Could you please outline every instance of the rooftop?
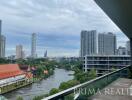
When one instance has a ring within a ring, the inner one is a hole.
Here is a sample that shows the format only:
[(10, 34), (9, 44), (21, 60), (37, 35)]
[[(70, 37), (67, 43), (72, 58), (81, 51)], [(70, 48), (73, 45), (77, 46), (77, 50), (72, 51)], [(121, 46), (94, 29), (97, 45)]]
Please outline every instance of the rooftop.
[(17, 64), (2, 64), (4, 65), (0, 65), (0, 79), (3, 79), (16, 76), (23, 74), (24, 74), (24, 72), (20, 70), (19, 65)]

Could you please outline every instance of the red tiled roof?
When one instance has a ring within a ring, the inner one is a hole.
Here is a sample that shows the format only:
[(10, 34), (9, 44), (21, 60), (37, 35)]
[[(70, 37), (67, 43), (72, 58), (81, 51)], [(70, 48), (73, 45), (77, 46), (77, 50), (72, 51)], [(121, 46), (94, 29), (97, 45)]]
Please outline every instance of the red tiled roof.
[(23, 74), (24, 74), (24, 72), (20, 70), (19, 65), (17, 64), (2, 64), (4, 65), (0, 65), (0, 79), (3, 79), (16, 76)]

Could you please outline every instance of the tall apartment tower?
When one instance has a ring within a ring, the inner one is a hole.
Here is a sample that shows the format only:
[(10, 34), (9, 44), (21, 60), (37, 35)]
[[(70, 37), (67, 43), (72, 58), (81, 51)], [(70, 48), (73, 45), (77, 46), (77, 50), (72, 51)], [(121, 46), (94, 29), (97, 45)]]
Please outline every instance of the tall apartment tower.
[(17, 45), (16, 48), (16, 59), (22, 59), (23, 57), (23, 46), (21, 45)]
[(127, 41), (126, 44), (127, 55), (130, 55), (130, 41)]
[(0, 19), (0, 34), (1, 36), (2, 28), (2, 21)]
[(47, 58), (47, 53), (48, 55), (47, 51), (47, 49), (44, 54), (44, 57)]
[(2, 35), (0, 36), (1, 40), (0, 38), (1, 46), (0, 50), (1, 48), (0, 52), (1, 51), (0, 53), (2, 59), (3, 58), (5, 57), (5, 49), (6, 41), (6, 37)]
[(0, 19), (0, 58), (4, 58), (5, 56), (5, 46), (6, 40), (5, 36), (2, 35), (2, 21)]
[(96, 30), (93, 30), (89, 31), (83, 30), (81, 33), (81, 57), (83, 57), (87, 55), (93, 55), (97, 54), (97, 34)]
[(100, 33), (98, 36), (98, 53), (101, 55), (115, 55), (116, 53), (116, 36), (112, 33), (110, 32), (106, 34), (104, 33)]
[(33, 33), (32, 36), (31, 41), (32, 39), (31, 43), (32, 41), (31, 46), (31, 56), (32, 58), (36, 58), (36, 54), (37, 56), (36, 51), (36, 33)]
[(2, 58), (1, 51), (1, 38), (2, 26), (2, 21), (0, 19), (0, 58)]

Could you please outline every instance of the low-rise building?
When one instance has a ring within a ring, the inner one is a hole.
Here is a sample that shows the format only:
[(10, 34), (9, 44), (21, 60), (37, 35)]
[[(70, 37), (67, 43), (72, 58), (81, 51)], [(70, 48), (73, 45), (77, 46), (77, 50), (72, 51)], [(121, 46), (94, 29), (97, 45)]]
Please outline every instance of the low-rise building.
[(20, 69), (18, 64), (3, 64), (5, 65), (0, 65), (0, 94), (2, 94), (13, 90), (24, 86), (30, 83), (30, 79), (29, 76), (28, 78), (29, 74), (25, 72)]
[(83, 68), (85, 72), (87, 72), (91, 70), (91, 69), (95, 69), (98, 76), (102, 75), (111, 71), (125, 67), (130, 65), (130, 55), (90, 55), (92, 56), (88, 55), (84, 57), (83, 60)]
[(125, 47), (120, 46), (117, 51), (117, 54), (120, 55), (128, 55), (127, 50)]

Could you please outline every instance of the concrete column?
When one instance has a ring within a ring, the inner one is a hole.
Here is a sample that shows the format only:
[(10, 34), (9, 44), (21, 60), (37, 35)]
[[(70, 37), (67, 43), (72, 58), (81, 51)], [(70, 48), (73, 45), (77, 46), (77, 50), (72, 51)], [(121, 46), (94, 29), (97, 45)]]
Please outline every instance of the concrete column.
[(132, 38), (130, 38), (130, 49), (131, 59), (130, 57), (131, 61), (130, 64), (132, 69)]
[(130, 64), (128, 77), (131, 78), (132, 78), (132, 38), (130, 38), (130, 56), (131, 54), (130, 60)]

